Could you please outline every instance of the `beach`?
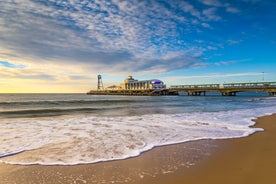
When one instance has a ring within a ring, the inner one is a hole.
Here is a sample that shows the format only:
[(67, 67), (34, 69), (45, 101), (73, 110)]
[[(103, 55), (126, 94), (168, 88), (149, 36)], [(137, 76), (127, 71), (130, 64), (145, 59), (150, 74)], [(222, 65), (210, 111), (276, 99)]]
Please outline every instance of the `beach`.
[(276, 115), (262, 117), (255, 120), (257, 124), (253, 127), (263, 128), (264, 131), (257, 132), (250, 136), (241, 138), (217, 140), (201, 140), (166, 146), (157, 147), (152, 150), (148, 151), (137, 157), (114, 161), (96, 163), (94, 164), (85, 164), (70, 166), (50, 166), (32, 165), (28, 166), (4, 164), (0, 164), (0, 179), (1, 183), (95, 183), (244, 183), (256, 184), (259, 183), (274, 184), (276, 181), (275, 175), (276, 165), (276, 148), (275, 144), (276, 136)]

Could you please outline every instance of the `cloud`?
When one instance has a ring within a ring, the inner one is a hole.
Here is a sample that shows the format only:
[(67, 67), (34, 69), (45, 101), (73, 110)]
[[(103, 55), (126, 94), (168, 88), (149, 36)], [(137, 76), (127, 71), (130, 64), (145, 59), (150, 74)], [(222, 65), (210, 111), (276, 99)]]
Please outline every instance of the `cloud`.
[(214, 65), (219, 66), (223, 65), (227, 65), (243, 62), (247, 62), (251, 60), (252, 59), (240, 59), (236, 60), (232, 60), (224, 61), (214, 62)]
[(56, 80), (55, 76), (44, 74), (24, 74), (22, 75), (17, 75), (16, 78), (25, 79), (32, 79), (43, 80), (47, 80), (52, 81)]
[(223, 6), (223, 2), (222, 4), (219, 0), (200, 0), (200, 2), (206, 5), (211, 6), (219, 7)]
[(236, 7), (235, 7), (229, 3), (224, 3), (224, 1), (214, 0), (200, 0), (201, 3), (205, 5), (217, 8), (224, 8), (226, 12), (234, 13), (238, 13), (241, 11)]
[(16, 64), (6, 61), (0, 61), (0, 66), (2, 66), (8, 68), (25, 68), (26, 66), (22, 64)]
[(206, 28), (211, 28), (211, 26), (207, 23), (203, 22), (201, 25)]
[(243, 77), (258, 76), (262, 76), (263, 74), (264, 73), (256, 72), (247, 72), (243, 73), (230, 73), (222, 74), (218, 73), (212, 74), (201, 75), (185, 76), (173, 76), (168, 78), (164, 78), (164, 79), (169, 80), (176, 80), (193, 79), (206, 79), (204, 78), (211, 79), (217, 79), (224, 78), (239, 77)]
[(189, 3), (184, 1), (181, 1), (176, 3), (179, 3), (178, 6), (181, 7), (182, 11), (190, 13), (191, 15), (197, 17), (197, 18), (201, 18), (201, 14), (199, 10), (197, 10), (194, 6)]
[(231, 40), (227, 40), (227, 42), (229, 45), (233, 45), (238, 44), (243, 41), (241, 40), (237, 40), (229, 39)]
[[(139, 66), (137, 70), (160, 68), (164, 71), (174, 70), (176, 66), (183, 67), (192, 66), (189, 61), (198, 61), (191, 55), (187, 54), (188, 44), (175, 46), (180, 34), (177, 29), (181, 24), (183, 31), (190, 29), (189, 18), (190, 15), (200, 18), (200, 12), (194, 8), (194, 6), (186, 2), (181, 2), (181, 7), (182, 13), (177, 14), (170, 8), (177, 8), (172, 2), (170, 7), (161, 2), (149, 1), (123, 1), (115, 0), (110, 2), (104, 1), (76, 1), (72, 0), (67, 2), (59, 1), (33, 1), (27, 0), (23, 2), (19, 0), (1, 2), (1, 16), (0, 43), (5, 46), (8, 52), (0, 53), (0, 58), (9, 58), (9, 55), (17, 53), (13, 56), (19, 60), (24, 60), (27, 65), (35, 65), (55, 62), (56, 65), (73, 64), (77, 63), (83, 67), (89, 66), (95, 70), (101, 67), (113, 66), (120, 71), (133, 70), (132, 68), (127, 68), (121, 64), (126, 63)], [(183, 52), (168, 62), (166, 56), (175, 52)], [(189, 58), (188, 64), (184, 62)], [(184, 64), (179, 64), (181, 60)], [(206, 22), (203, 26), (207, 26)]]
[(228, 6), (227, 8), (226, 6), (226, 11), (232, 13), (238, 13), (241, 11), (239, 9), (234, 7)]
[(41, 71), (37, 71), (29, 69), (23, 68), (13, 68), (9, 67), (0, 70), (0, 75), (1, 79), (7, 79), (5, 80), (16, 79), (28, 79), (41, 80), (52, 81), (57, 80), (55, 75), (47, 74), (45, 72)]
[(69, 72), (63, 68), (74, 68), (74, 73), (68, 76), (73, 76), (87, 75), (97, 71), (113, 73), (144, 72), (150, 73), (161, 72), (167, 72), (180, 69), (204, 66), (202, 57), (206, 51), (215, 50), (213, 44), (202, 46), (191, 39), (197, 33), (213, 29), (212, 23), (224, 20), (219, 9), (223, 8), (230, 13), (239, 10), (232, 5), (216, 0), (206, 0), (196, 4), (192, 1), (141, 1), (137, 0), (127, 1), (118, 0), (106, 1), (75, 0), (63, 1), (53, 1), (7, 0), (0, 2), (0, 59), (4, 61), (12, 61), (19, 63), (28, 68), (39, 70), (43, 74), (47, 75), (49, 65), (55, 69), (54, 73), (57, 78), (67, 75), (61, 72)]
[(221, 20), (221, 17), (217, 15), (216, 14), (217, 8), (210, 8), (203, 10), (203, 16), (204, 14), (208, 21), (209, 20), (216, 21)]
[(252, 4), (263, 1), (261, 0), (241, 0), (247, 3), (254, 3)]
[(82, 80), (91, 79), (91, 77), (83, 76), (81, 75), (77, 76), (79, 75), (76, 75), (72, 76), (68, 76), (69, 80)]
[(145, 65), (142, 65), (142, 67), (136, 67), (142, 71), (148, 71), (149, 74), (152, 71), (156, 71), (156, 73), (164, 73), (175, 70), (178, 70), (182, 68), (190, 68), (195, 67), (196, 64), (201, 62), (201, 60), (190, 56), (182, 55), (174, 55), (161, 59), (163, 60), (157, 59), (151, 59), (146, 62), (147, 63), (149, 64)]

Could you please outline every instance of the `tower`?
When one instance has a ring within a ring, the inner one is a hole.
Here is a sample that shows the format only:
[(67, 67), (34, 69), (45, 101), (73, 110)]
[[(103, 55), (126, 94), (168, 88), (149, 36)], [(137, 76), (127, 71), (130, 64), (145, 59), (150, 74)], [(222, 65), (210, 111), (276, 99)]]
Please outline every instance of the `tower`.
[(97, 90), (103, 90), (104, 89), (102, 81), (102, 79), (101, 75), (98, 75), (98, 81)]

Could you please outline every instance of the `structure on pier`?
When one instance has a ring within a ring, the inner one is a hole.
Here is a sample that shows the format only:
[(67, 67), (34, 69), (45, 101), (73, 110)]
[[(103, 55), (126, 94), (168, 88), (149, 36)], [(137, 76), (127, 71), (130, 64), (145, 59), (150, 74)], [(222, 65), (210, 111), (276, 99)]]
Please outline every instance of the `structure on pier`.
[(98, 78), (97, 90), (103, 90), (104, 89), (102, 80), (102, 76), (100, 75), (97, 76)]
[(166, 90), (166, 86), (163, 81), (162, 81), (158, 79), (142, 80), (140, 81), (130, 76), (123, 81), (125, 82), (119, 85), (120, 86), (114, 85), (110, 86), (106, 88), (103, 88), (102, 79), (101, 80), (101, 75), (98, 75), (98, 83), (97, 90), (92, 90), (87, 93), (87, 94), (96, 95), (133, 95), (140, 96), (140, 95), (145, 96), (149, 96), (170, 95), (178, 95), (178, 93), (176, 92), (170, 92), (167, 88)]
[(129, 77), (123, 81), (125, 82), (121, 84), (121, 88), (127, 90), (149, 90), (162, 89), (166, 89), (166, 86), (163, 81), (157, 79), (145, 80), (140, 81), (135, 79), (131, 76), (127, 76)]

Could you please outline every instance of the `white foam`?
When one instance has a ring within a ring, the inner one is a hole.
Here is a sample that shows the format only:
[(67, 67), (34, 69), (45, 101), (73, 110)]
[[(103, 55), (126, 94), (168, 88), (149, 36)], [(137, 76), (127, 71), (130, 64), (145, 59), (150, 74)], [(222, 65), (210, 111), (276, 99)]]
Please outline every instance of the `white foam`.
[(267, 108), (259, 108), (252, 110), (244, 110), (217, 112), (200, 112), (177, 114), (160, 114), (137, 116), (103, 117), (92, 116), (88, 117), (54, 118), (41, 120), (37, 119), (23, 120), (11, 120), (1, 124), (0, 151), (0, 161), (6, 163), (17, 164), (70, 165), (85, 163), (92, 163), (119, 159), (123, 159), (136, 156), (156, 146), (165, 145), (203, 139), (219, 139), (243, 137), (263, 129), (257, 128), (250, 128), (255, 123), (250, 120), (256, 117), (276, 112), (272, 106)]

